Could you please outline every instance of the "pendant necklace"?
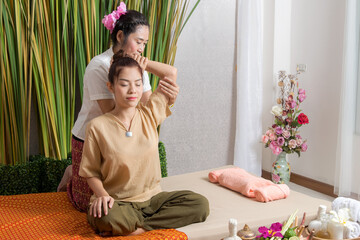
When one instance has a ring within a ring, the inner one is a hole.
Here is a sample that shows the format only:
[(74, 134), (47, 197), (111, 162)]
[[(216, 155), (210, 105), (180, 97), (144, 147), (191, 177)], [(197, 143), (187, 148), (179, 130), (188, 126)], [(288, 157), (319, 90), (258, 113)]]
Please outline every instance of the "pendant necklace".
[(126, 137), (131, 137), (132, 136), (132, 132), (130, 131), (126, 131)]
[[(131, 120), (129, 125), (126, 124), (122, 121), (115, 115), (113, 114), (120, 122), (122, 124), (126, 131), (125, 134), (126, 137), (132, 137), (132, 132), (130, 130), (131, 124), (133, 117)], [(134, 114), (133, 118), (135, 116)]]
[(126, 131), (125, 136), (128, 137), (132, 137), (132, 131), (131, 133), (130, 128), (131, 124), (127, 125), (129, 126), (127, 128), (126, 125), (122, 122), (121, 122), (125, 128)]

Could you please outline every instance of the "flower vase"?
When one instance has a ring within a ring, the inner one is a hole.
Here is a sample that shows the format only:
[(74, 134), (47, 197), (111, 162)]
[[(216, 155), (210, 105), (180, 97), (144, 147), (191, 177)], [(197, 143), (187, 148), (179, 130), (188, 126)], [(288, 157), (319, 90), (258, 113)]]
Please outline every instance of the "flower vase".
[(286, 152), (281, 152), (277, 157), (275, 161), (273, 162), (272, 167), (272, 181), (277, 184), (288, 184), (290, 180), (291, 169), (289, 163), (287, 162), (286, 155), (287, 155)]

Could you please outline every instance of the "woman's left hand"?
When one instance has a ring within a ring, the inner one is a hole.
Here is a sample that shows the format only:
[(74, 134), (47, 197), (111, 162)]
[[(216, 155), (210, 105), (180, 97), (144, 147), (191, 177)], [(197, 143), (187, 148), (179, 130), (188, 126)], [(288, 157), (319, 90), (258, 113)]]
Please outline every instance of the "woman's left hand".
[(161, 92), (169, 99), (168, 104), (169, 105), (171, 105), (175, 103), (180, 88), (179, 87), (174, 81), (166, 77), (162, 79), (161, 79), (158, 87)]
[(133, 55), (128, 55), (132, 58), (138, 62), (143, 72), (144, 72), (147, 66), (148, 60), (147, 58), (142, 56), (138, 54), (131, 54)]

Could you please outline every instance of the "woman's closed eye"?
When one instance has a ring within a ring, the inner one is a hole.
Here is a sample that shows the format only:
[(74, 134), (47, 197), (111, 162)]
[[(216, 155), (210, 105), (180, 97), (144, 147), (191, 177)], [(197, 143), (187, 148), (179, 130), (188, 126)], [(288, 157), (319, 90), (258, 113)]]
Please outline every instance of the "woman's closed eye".
[(137, 42), (138, 45), (142, 44), (144, 47), (146, 46), (147, 42)]

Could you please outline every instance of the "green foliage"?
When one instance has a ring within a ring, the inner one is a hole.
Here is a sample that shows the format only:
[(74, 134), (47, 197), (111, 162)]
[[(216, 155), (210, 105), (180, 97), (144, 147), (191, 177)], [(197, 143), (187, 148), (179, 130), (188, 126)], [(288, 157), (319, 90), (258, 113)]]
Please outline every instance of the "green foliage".
[(162, 177), (166, 177), (168, 176), (167, 171), (167, 163), (165, 147), (163, 143), (161, 142), (159, 142), (158, 146), (159, 150), (159, 154), (161, 170)]
[(0, 165), (0, 195), (4, 195), (25, 194), (31, 193), (52, 192), (56, 191), (58, 185), (67, 166), (71, 164), (71, 159), (60, 160), (56, 160), (50, 159), (40, 155), (30, 156), (29, 162), (22, 164), (17, 164), (13, 166), (5, 165)]
[[(14, 165), (26, 162), (29, 151), (30, 110), (31, 102), (35, 101), (36, 111), (39, 123), (40, 153), (48, 158), (59, 159), (65, 159), (67, 153), (71, 151), (71, 131), (74, 121), (76, 83), (77, 81), (82, 95), (83, 77), (86, 66), (94, 56), (99, 54), (110, 46), (109, 31), (102, 25), (101, 20), (105, 14), (108, 14), (118, 6), (120, 1), (116, 0), (71, 1), (63, 0), (56, 1), (42, 0), (5, 0), (0, 2), (0, 50), (2, 54), (0, 58), (0, 68), (1, 72), (0, 83), (0, 163)], [(196, 2), (188, 15), (186, 10), (190, 1), (125, 0), (128, 9), (133, 9), (142, 12), (149, 19), (150, 27), (149, 42), (143, 54), (149, 59), (173, 65), (177, 49), (177, 42), (181, 32), (200, 0)], [(156, 77), (150, 76), (152, 90), (156, 88), (158, 81)]]
[(42, 166), (41, 188), (41, 192), (52, 192), (56, 191), (59, 184), (66, 168), (68, 166), (71, 164), (71, 159), (59, 160), (44, 159)]
[(292, 228), (287, 228), (289, 229), (285, 232), (284, 236), (285, 238), (289, 238), (293, 236), (297, 236), (295, 230), (296, 227)]
[[(54, 160), (41, 155), (30, 156), (28, 163), (18, 164), (12, 166), (0, 164), (0, 195), (9, 195), (35, 193), (50, 192), (55, 192), (67, 166), (71, 165), (71, 154), (68, 154), (68, 158), (63, 160)], [(158, 145), (161, 170), (162, 177), (167, 177), (167, 164), (165, 147), (163, 143), (160, 141)]]
[(0, 3), (0, 50), (1, 54), (0, 59), (0, 119), (0, 163), (9, 164), (21, 163), (26, 161), (29, 140), (28, 135), (30, 119), (31, 93), (31, 77), (29, 74), (31, 67), (29, 63), (31, 52), (29, 47), (30, 43), (30, 34), (27, 30), (27, 18), (29, 7), (28, 1), (10, 0), (2, 0)]
[(40, 162), (30, 162), (25, 164), (20, 164), (12, 166), (8, 165), (0, 165), (0, 184), (1, 186), (0, 191), (0, 195), (26, 194), (27, 193), (38, 193), (41, 185), (40, 174), (39, 175), (40, 169)]

